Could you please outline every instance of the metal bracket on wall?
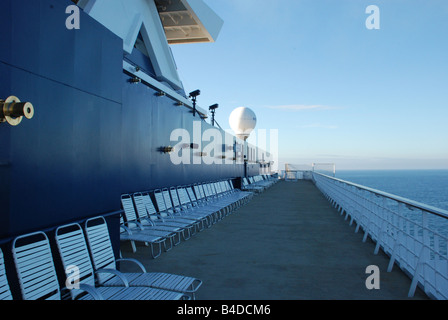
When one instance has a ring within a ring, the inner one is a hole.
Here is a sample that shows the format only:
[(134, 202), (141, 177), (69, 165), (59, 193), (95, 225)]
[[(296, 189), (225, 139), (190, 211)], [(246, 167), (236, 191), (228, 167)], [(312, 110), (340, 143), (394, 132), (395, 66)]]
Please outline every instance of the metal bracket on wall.
[(20, 124), (23, 118), (31, 119), (34, 115), (34, 108), (31, 102), (21, 102), (18, 98), (14, 96), (10, 96), (5, 100), (0, 100), (0, 123), (5, 122), (9, 123), (12, 126), (16, 126)]

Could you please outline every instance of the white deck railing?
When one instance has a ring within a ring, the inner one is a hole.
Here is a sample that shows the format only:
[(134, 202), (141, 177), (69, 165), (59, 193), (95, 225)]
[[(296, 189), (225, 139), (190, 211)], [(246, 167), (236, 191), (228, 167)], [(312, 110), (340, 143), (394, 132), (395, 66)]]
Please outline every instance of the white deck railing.
[(387, 193), (317, 173), (313, 173), (313, 181), (320, 190), (343, 216), (344, 212), (346, 221), (350, 216), (350, 224), (356, 222), (356, 233), (361, 227), (364, 232), (363, 242), (369, 236), (376, 244), (375, 253), (376, 255), (381, 247), (390, 258), (388, 273), (392, 270), (395, 263), (413, 279), (409, 291), (409, 297), (413, 296), (418, 285), (431, 297), (437, 299), (448, 299), (448, 261), (447, 257), (448, 245), (448, 212), (440, 209)]

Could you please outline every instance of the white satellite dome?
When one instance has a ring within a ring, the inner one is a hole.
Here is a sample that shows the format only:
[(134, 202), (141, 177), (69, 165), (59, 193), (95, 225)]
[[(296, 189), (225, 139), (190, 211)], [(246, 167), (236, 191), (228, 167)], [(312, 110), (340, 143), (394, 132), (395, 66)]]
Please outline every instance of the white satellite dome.
[(254, 129), (257, 121), (255, 113), (250, 109), (246, 107), (240, 107), (233, 110), (229, 118), (229, 122), (230, 126), (239, 139), (246, 140)]

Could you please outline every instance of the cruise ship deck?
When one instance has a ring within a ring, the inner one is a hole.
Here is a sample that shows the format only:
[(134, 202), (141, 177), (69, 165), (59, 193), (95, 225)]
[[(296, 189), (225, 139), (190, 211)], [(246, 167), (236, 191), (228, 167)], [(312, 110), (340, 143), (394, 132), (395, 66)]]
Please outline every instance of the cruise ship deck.
[[(411, 279), (395, 265), (391, 273), (386, 271), (390, 258), (381, 251), (374, 255), (375, 244), (369, 239), (364, 243), (362, 231), (355, 233), (355, 225), (351, 226), (327, 200), (311, 181), (302, 180), (297, 182), (281, 181), (254, 198), (250, 202), (208, 229), (201, 232), (155, 259), (150, 258), (149, 248), (139, 244), (136, 253), (132, 253), (129, 243), (122, 243), (121, 249), (123, 257), (139, 259), (144, 264), (148, 271), (173, 273), (197, 277), (202, 280), (203, 284), (196, 294), (196, 300), (400, 300), (407, 299)], [(366, 289), (366, 280), (370, 274), (366, 274), (366, 268), (371, 265), (378, 266), (380, 271), (380, 289)], [(417, 289), (412, 299), (428, 299), (421, 289)], [(125, 271), (136, 271), (128, 267)]]

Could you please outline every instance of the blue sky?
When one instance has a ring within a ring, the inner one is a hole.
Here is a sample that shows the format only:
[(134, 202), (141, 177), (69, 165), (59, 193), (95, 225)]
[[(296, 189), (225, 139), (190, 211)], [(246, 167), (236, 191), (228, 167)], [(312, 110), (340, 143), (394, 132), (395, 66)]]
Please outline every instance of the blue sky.
[[(448, 168), (448, 1), (444, 0), (336, 0), (204, 0), (225, 22), (216, 43), (179, 45), (171, 46), (186, 91), (202, 90), (197, 103), (204, 108), (217, 102), (220, 106), (216, 114), (217, 122), (225, 129), (229, 128), (228, 119), (233, 109), (243, 106), (253, 109), (258, 117), (257, 129), (277, 129), (279, 136), (279, 154), (280, 166), (284, 163), (305, 164), (315, 162), (334, 162), (338, 169), (415, 169)], [(380, 30), (368, 30), (364, 23), (369, 16), (365, 12), (368, 5), (376, 5), (380, 10)]]

